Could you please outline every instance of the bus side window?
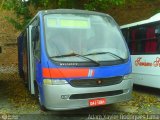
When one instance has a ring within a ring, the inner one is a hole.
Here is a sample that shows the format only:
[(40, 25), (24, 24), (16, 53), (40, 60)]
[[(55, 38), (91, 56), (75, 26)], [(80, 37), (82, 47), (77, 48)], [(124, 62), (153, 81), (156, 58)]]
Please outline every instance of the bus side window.
[(155, 32), (155, 34), (157, 42), (157, 52), (160, 53), (160, 24), (158, 25), (156, 25)]
[(40, 27), (36, 26), (32, 28), (32, 38), (34, 42), (33, 47), (34, 52), (34, 56), (40, 60), (40, 45), (39, 32), (39, 28)]
[(138, 51), (136, 52), (143, 53), (144, 53), (145, 49), (146, 33), (146, 28), (144, 27), (140, 27), (138, 31), (138, 36), (137, 34), (138, 39), (137, 37), (138, 42), (137, 45)]
[(130, 40), (131, 46), (131, 52), (133, 55), (136, 51), (137, 53), (136, 48), (136, 36), (137, 30), (135, 29), (133, 30), (131, 30), (131, 37), (130, 35), (131, 39), (131, 42)]
[(131, 29), (130, 34), (132, 35), (130, 36), (131, 42), (131, 47), (130, 45), (131, 49), (131, 53), (134, 54), (141, 54), (145, 52), (145, 48), (146, 34), (146, 28), (144, 27), (139, 27), (137, 28)]
[(130, 31), (127, 29), (122, 29), (122, 33), (127, 43), (130, 53), (132, 53), (132, 47), (131, 49), (132, 43), (130, 36)]
[(155, 32), (155, 28), (153, 26), (149, 26), (147, 29), (146, 35), (146, 39), (147, 39), (145, 47), (146, 47), (145, 50), (145, 52), (154, 53), (155, 53), (157, 48), (157, 44)]

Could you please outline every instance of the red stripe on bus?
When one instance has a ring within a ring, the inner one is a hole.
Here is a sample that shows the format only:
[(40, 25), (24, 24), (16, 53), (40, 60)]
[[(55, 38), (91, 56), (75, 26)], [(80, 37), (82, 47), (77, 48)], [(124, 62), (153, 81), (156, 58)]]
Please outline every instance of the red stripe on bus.
[(74, 78), (83, 77), (87, 77), (89, 72), (89, 68), (43, 68), (43, 77), (48, 78)]

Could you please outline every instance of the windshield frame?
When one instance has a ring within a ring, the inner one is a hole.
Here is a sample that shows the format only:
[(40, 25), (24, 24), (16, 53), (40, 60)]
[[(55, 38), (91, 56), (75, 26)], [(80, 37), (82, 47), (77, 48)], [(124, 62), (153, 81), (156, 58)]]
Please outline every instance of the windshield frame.
[[(45, 20), (44, 19), (45, 15), (56, 14), (80, 14), (84, 15), (84, 13), (76, 13), (72, 12), (74, 13), (47, 13), (43, 14), (43, 26), (44, 34), (45, 52), (47, 56), (54, 64), (62, 66), (78, 66), (82, 67), (87, 66), (85, 67), (90, 66), (95, 66), (95, 63), (91, 63), (91, 61), (79, 61), (81, 62), (75, 61), (59, 61), (55, 60), (49, 56), (47, 49), (46, 37), (45, 22), (44, 24)], [(99, 13), (101, 14), (92, 14), (86, 13), (86, 15), (96, 15), (102, 17), (107, 17), (111, 18), (114, 23), (117, 27), (117, 29), (120, 33), (124, 42), (127, 52), (126, 55), (127, 53), (127, 58), (122, 61), (121, 59), (106, 61), (96, 61), (99, 62), (101, 66), (105, 66), (116, 65), (120, 64), (125, 63), (129, 60), (129, 54), (130, 56), (129, 52), (128, 47), (125, 40), (123, 35), (120, 29), (120, 28), (113, 18), (107, 14)]]

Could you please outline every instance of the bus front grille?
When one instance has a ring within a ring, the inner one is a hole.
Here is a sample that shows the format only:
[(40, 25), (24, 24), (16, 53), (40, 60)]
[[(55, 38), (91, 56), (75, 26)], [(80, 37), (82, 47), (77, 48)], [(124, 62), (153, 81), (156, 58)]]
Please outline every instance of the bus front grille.
[(113, 85), (121, 83), (123, 79), (122, 80), (122, 76), (118, 76), (118, 77), (105, 78), (95, 79), (86, 79), (76, 80), (72, 80), (70, 81), (70, 85), (74, 87), (97, 87), (106, 86)]
[(78, 94), (72, 94), (69, 99), (85, 99), (92, 98), (101, 97), (112, 96), (116, 95), (123, 94), (123, 90), (118, 90), (114, 91), (110, 91), (104, 92), (90, 93)]

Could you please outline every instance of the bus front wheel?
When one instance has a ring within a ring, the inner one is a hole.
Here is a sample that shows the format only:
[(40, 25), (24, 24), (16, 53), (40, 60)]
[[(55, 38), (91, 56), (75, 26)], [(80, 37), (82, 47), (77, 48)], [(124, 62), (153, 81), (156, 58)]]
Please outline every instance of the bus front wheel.
[(39, 91), (39, 89), (36, 81), (34, 85), (35, 85), (35, 95), (36, 99), (38, 102), (41, 110), (43, 111), (47, 111), (47, 110), (44, 105), (42, 105), (40, 96)]

